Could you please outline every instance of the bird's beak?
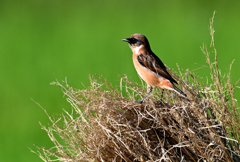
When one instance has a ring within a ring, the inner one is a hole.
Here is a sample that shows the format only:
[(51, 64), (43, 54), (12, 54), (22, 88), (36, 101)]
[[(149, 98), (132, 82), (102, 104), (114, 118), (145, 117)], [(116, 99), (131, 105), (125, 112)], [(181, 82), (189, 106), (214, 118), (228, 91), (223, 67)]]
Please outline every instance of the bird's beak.
[(126, 39), (122, 39), (122, 41), (129, 42), (129, 39), (127, 37)]

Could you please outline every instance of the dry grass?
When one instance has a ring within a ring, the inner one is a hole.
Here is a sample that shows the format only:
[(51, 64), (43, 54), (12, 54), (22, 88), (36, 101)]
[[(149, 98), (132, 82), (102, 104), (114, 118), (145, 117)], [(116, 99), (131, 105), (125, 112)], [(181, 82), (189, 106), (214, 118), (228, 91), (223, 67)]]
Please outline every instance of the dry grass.
[(41, 126), (48, 134), (55, 147), (49, 149), (42, 147), (38, 147), (37, 151), (33, 151), (44, 161), (114, 161), (118, 162), (123, 161), (129, 162), (136, 161), (209, 161), (238, 161), (240, 152), (239, 147), (240, 128), (239, 127), (239, 115), (237, 111), (237, 104), (234, 98), (234, 92), (235, 86), (230, 83), (230, 72), (227, 76), (222, 76), (218, 68), (217, 59), (217, 53), (214, 42), (213, 16), (210, 22), (210, 27), (212, 42), (210, 49), (214, 51), (215, 59), (212, 63), (209, 57), (210, 54), (204, 44), (202, 50), (207, 59), (213, 83), (208, 85), (193, 73), (188, 71), (184, 72), (179, 69), (180, 77), (171, 72), (175, 79), (180, 83), (180, 87), (187, 93), (191, 101), (179, 97), (174, 93), (165, 91), (163, 98), (163, 105), (155, 104), (154, 101), (160, 98), (161, 94), (157, 89), (146, 99), (145, 104), (139, 104), (132, 102), (138, 99), (146, 93), (146, 87), (138, 84), (125, 77), (121, 77), (120, 91), (109, 84), (106, 80), (99, 76), (90, 76), (91, 86), (84, 90), (74, 89), (68, 85), (66, 81), (62, 84), (57, 81), (52, 84), (59, 86), (67, 97), (67, 101), (72, 105), (72, 112), (66, 112), (58, 119), (53, 119), (48, 115), (52, 124), (49, 127)]

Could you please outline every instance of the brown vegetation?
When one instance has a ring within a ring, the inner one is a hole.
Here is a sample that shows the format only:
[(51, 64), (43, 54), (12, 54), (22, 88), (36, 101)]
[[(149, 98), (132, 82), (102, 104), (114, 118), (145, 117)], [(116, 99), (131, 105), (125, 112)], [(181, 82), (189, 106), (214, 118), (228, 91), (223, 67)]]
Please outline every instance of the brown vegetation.
[[(237, 104), (234, 98), (234, 93), (235, 85), (233, 86), (230, 81), (230, 74), (224, 77), (219, 72), (217, 61), (217, 52), (214, 44), (214, 40), (213, 17), (210, 26), (212, 41), (211, 47), (215, 56), (214, 63), (209, 58), (209, 53), (205, 45), (201, 48), (206, 57), (210, 69), (212, 84), (206, 85), (201, 78), (196, 76), (192, 72), (180, 70), (180, 78), (174, 72), (170, 72), (179, 83), (181, 88), (187, 93), (191, 101), (185, 99), (180, 97), (174, 93), (165, 91), (162, 101), (162, 105), (154, 101), (159, 100), (161, 94), (159, 90), (154, 90), (152, 94), (147, 98), (144, 104), (133, 103), (146, 93), (146, 87), (136, 83), (127, 78), (127, 76), (121, 78), (120, 90), (113, 87), (104, 79), (99, 76), (90, 76), (91, 86), (84, 90), (74, 89), (68, 85), (66, 81), (62, 84), (57, 81), (52, 84), (61, 87), (73, 109), (71, 113), (65, 111), (61, 119), (54, 120), (49, 116), (52, 125), (48, 127), (41, 126), (48, 134), (55, 147), (50, 149), (42, 147), (38, 147), (37, 153), (43, 161), (114, 161), (118, 162), (123, 161), (129, 162), (134, 161), (207, 161), (238, 161), (240, 152), (239, 147), (240, 128), (239, 127), (239, 115), (237, 111)], [(64, 141), (59, 143), (59, 137)], [(58, 123), (63, 120), (62, 124)]]

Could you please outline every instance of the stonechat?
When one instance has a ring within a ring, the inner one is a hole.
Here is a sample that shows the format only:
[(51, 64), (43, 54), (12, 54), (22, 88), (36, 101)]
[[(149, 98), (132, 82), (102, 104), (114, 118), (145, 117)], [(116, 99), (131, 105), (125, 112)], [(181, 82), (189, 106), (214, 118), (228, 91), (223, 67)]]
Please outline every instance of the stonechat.
[(174, 91), (180, 95), (184, 97), (188, 96), (174, 85), (175, 84), (173, 83), (178, 84), (167, 71), (165, 66), (161, 60), (153, 53), (150, 47), (148, 40), (144, 35), (140, 34), (134, 34), (129, 37), (130, 38), (123, 39), (121, 40), (128, 42), (131, 49), (133, 53), (133, 62), (137, 72), (142, 79), (146, 82), (148, 87), (148, 91), (147, 93), (142, 99), (139, 103), (143, 103), (143, 101), (151, 92), (153, 87), (155, 87)]

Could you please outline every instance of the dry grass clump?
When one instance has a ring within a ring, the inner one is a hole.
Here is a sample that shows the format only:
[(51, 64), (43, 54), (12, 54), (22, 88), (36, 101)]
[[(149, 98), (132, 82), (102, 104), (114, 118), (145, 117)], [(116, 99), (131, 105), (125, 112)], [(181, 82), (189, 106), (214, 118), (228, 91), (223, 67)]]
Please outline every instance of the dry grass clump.
[(214, 30), (212, 24), (213, 18), (211, 22), (212, 49), (214, 49), (215, 59), (213, 63), (209, 58), (209, 53), (205, 45), (201, 49), (206, 56), (207, 62), (210, 68), (212, 84), (207, 85), (198, 77), (191, 72), (187, 71), (183, 74), (180, 69), (180, 78), (173, 73), (171, 73), (180, 84), (181, 88), (186, 92), (191, 101), (185, 99), (180, 97), (173, 92), (165, 91), (162, 105), (154, 102), (160, 98), (161, 94), (159, 90), (156, 90), (146, 99), (145, 104), (134, 103), (134, 101), (145, 95), (146, 91), (145, 87), (136, 83), (126, 77), (121, 77), (120, 91), (109, 84), (106, 80), (99, 76), (90, 76), (91, 86), (84, 90), (74, 89), (68, 85), (66, 81), (62, 84), (57, 81), (52, 84), (61, 87), (73, 109), (72, 112), (65, 112), (60, 119), (53, 119), (49, 116), (52, 125), (48, 127), (41, 126), (48, 134), (55, 147), (48, 149), (39, 146), (36, 152), (43, 161), (107, 161), (114, 161), (118, 162), (123, 161), (129, 162), (136, 161), (177, 161), (239, 161), (240, 150), (239, 149), (239, 139), (240, 135), (239, 122), (239, 115), (237, 111), (237, 105), (234, 98), (234, 91), (235, 87), (231, 84), (229, 75), (223, 77), (219, 71), (217, 61), (217, 52), (214, 43)]

